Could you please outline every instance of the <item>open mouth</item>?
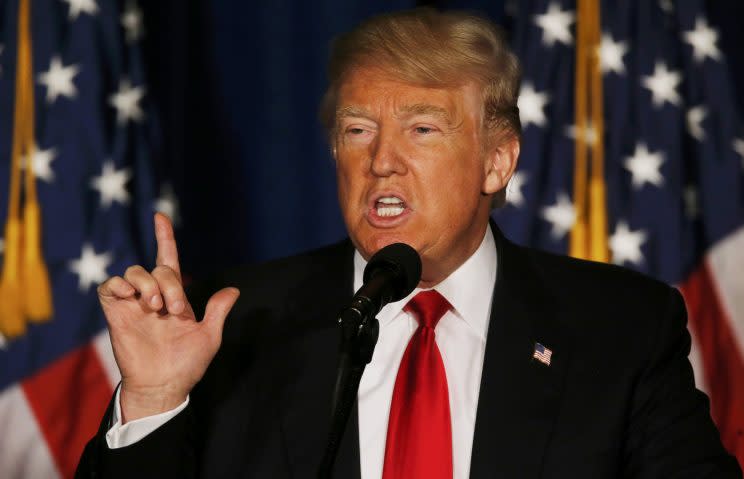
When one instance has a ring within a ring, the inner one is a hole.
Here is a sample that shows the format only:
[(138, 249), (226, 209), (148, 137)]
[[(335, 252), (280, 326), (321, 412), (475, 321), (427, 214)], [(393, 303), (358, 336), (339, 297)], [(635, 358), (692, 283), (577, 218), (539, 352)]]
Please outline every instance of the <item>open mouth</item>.
[(382, 217), (393, 217), (400, 216), (405, 211), (406, 207), (405, 202), (401, 199), (395, 196), (384, 196), (379, 198), (378, 198), (374, 205), (374, 210), (377, 216)]

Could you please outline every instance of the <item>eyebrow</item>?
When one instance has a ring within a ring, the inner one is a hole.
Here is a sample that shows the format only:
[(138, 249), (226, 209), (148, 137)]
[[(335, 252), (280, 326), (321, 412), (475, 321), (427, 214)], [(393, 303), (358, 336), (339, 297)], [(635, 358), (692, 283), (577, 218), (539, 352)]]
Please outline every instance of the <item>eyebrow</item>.
[[(400, 112), (395, 116), (429, 115), (436, 116), (441, 118), (451, 125), (452, 119), (448, 111), (444, 108), (429, 104), (414, 104), (412, 105), (406, 105), (400, 108)], [(350, 117), (365, 118), (372, 118), (371, 114), (366, 109), (355, 106), (347, 106), (336, 110), (336, 120)]]
[(371, 118), (370, 113), (366, 110), (362, 108), (354, 106), (347, 106), (336, 110), (336, 118), (337, 120), (350, 117), (365, 118)]
[(451, 118), (449, 112), (445, 109), (441, 107), (429, 104), (414, 104), (401, 107), (401, 113), (404, 115), (430, 115), (440, 117), (446, 121), (446, 122), (451, 124)]

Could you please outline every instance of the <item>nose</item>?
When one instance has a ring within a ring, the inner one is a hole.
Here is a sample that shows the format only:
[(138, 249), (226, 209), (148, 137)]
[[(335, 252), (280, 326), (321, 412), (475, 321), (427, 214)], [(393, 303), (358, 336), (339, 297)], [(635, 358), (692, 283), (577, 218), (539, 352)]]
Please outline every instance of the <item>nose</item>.
[(380, 177), (388, 177), (394, 174), (403, 175), (407, 173), (407, 168), (404, 156), (401, 151), (401, 142), (390, 132), (381, 131), (378, 135), (373, 145), (371, 153), (371, 161), (370, 170), (373, 175)]

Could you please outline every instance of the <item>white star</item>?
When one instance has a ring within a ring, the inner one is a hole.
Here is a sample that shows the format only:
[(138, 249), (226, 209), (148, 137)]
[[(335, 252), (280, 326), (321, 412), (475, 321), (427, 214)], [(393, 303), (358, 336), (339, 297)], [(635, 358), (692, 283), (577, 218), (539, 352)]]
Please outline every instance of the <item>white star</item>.
[(628, 42), (615, 42), (610, 33), (604, 33), (601, 38), (601, 42), (599, 48), (600, 68), (603, 73), (614, 72), (618, 74), (625, 74), (625, 68), (623, 60), (623, 56), (628, 52)]
[(74, 98), (77, 94), (77, 90), (73, 82), (74, 77), (79, 73), (80, 69), (78, 65), (72, 64), (68, 66), (64, 66), (61, 61), (59, 56), (57, 54), (51, 58), (49, 70), (38, 75), (38, 82), (47, 87), (47, 92), (46, 99), (47, 103), (54, 103), (58, 96), (61, 95), (70, 98)]
[[(35, 176), (36, 177), (48, 183), (54, 182), (55, 177), (54, 172), (51, 167), (51, 162), (56, 159), (57, 153), (55, 148), (51, 148), (44, 150), (35, 145), (33, 155), (31, 160), (32, 170)], [(25, 168), (28, 162), (28, 158), (24, 156), (22, 159), (21, 166)]]
[(699, 63), (704, 61), (707, 56), (715, 60), (720, 60), (721, 53), (716, 44), (718, 37), (718, 32), (709, 26), (704, 18), (698, 17), (695, 21), (695, 26), (694, 30), (687, 31), (683, 33), (683, 39), (693, 47), (693, 57), (695, 61)]
[(647, 234), (644, 230), (631, 231), (625, 221), (619, 221), (613, 234), (609, 239), (609, 246), (612, 252), (612, 259), (614, 264), (621, 264), (628, 262), (638, 265), (643, 265), (644, 259), (640, 248), (647, 238)]
[[(596, 130), (590, 122), (587, 122), (586, 128), (584, 130), (583, 139), (587, 144), (592, 145), (597, 141), (597, 134)], [(565, 128), (564, 134), (568, 137), (575, 140), (578, 136), (578, 129), (576, 125), (570, 125)]]
[(86, 243), (82, 248), (81, 256), (79, 259), (70, 261), (69, 267), (71, 271), (79, 276), (79, 289), (83, 292), (87, 292), (92, 284), (99, 284), (107, 279), (108, 275), (106, 270), (113, 260), (112, 254), (108, 252), (97, 254), (91, 245)]
[(653, 75), (642, 77), (642, 85), (652, 92), (652, 100), (655, 107), (662, 107), (666, 100), (674, 105), (679, 105), (681, 100), (676, 90), (677, 85), (681, 82), (681, 75), (678, 71), (668, 70), (665, 63), (660, 61), (656, 62)]
[(576, 215), (575, 210), (567, 194), (563, 192), (559, 192), (557, 196), (557, 202), (553, 205), (542, 208), (541, 216), (552, 225), (551, 234), (554, 240), (559, 240), (564, 237), (566, 233), (570, 231), (574, 224), (576, 219)]
[(662, 10), (667, 13), (672, 13), (674, 9), (674, 6), (672, 0), (659, 0), (659, 5)]
[(507, 186), (506, 201), (516, 207), (524, 206), (525, 200), (522, 189), (528, 178), (527, 173), (520, 171), (516, 171), (513, 175)]
[(742, 168), (744, 168), (744, 139), (736, 138), (738, 139), (734, 139), (733, 144), (732, 146), (734, 150), (742, 159)]
[(124, 123), (130, 119), (137, 122), (143, 118), (144, 114), (139, 105), (139, 102), (145, 94), (145, 90), (143, 86), (133, 88), (127, 78), (120, 81), (119, 90), (109, 98), (109, 102), (117, 111), (117, 122), (120, 124)]
[(164, 184), (161, 188), (160, 196), (155, 201), (154, 206), (154, 210), (165, 214), (171, 219), (174, 225), (178, 225), (180, 223), (180, 219), (178, 199), (175, 194), (172, 185), (168, 184)]
[(7, 343), (6, 338), (0, 332), (0, 349), (6, 349)]
[(548, 7), (546, 14), (534, 15), (534, 21), (543, 31), (542, 42), (547, 46), (552, 46), (556, 40), (564, 44), (569, 45), (573, 43), (573, 38), (570, 29), (570, 25), (575, 21), (575, 15), (573, 11), (568, 10), (562, 11), (559, 4), (555, 2), (551, 2)]
[(692, 185), (688, 185), (685, 189), (683, 194), (685, 206), (685, 212), (689, 219), (696, 219), (699, 215), (699, 197), (698, 192), (696, 187)]
[(126, 40), (129, 44), (135, 42), (141, 38), (143, 34), (143, 27), (142, 12), (135, 1), (128, 1), (124, 11), (122, 14), (120, 21), (125, 30)]
[[(2, 54), (4, 50), (4, 44), (0, 44), (0, 54)], [(2, 67), (0, 64), (0, 76), (2, 76)]]
[(107, 208), (115, 201), (125, 205), (129, 200), (129, 195), (126, 189), (126, 184), (132, 176), (129, 168), (124, 168), (120, 170), (116, 170), (112, 160), (107, 160), (103, 165), (102, 175), (92, 178), (91, 182), (91, 186), (99, 192), (101, 196), (101, 207)]
[(705, 132), (702, 126), (702, 122), (707, 114), (707, 108), (703, 104), (689, 109), (686, 115), (686, 121), (688, 133), (694, 138), (699, 141), (703, 141), (705, 137)]
[(69, 19), (74, 20), (78, 17), (81, 12), (86, 13), (91, 15), (95, 15), (98, 11), (98, 6), (95, 0), (61, 0), (69, 4)]
[(4, 239), (2, 238), (0, 238), (0, 253), (1, 255), (4, 251)]
[(546, 105), (550, 101), (550, 97), (548, 93), (535, 91), (530, 82), (526, 82), (521, 86), (518, 101), (518, 105), (521, 123), (524, 129), (531, 123), (542, 127), (547, 123), (547, 119), (545, 115), (544, 109)]
[(658, 187), (664, 183), (664, 179), (660, 172), (660, 168), (665, 160), (661, 152), (651, 153), (643, 142), (639, 142), (636, 146), (633, 156), (627, 157), (624, 163), (624, 167), (632, 174), (632, 184), (635, 189), (639, 189), (646, 183), (650, 183)]

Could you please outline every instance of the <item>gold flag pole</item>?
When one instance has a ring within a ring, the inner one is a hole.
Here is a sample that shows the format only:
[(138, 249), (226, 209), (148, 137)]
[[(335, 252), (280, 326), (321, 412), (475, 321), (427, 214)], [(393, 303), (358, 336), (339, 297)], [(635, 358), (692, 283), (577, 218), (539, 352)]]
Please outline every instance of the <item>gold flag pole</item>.
[[(570, 234), (569, 255), (579, 258), (607, 262), (609, 258), (607, 242), (606, 193), (604, 177), (603, 110), (602, 78), (598, 55), (600, 38), (600, 13), (598, 0), (578, 0), (577, 31), (575, 79), (575, 121), (576, 125), (574, 180), (574, 192), (573, 196), (576, 220)], [(594, 138), (589, 141), (589, 123), (594, 127)], [(588, 140), (591, 145), (591, 164), (589, 160)]]

